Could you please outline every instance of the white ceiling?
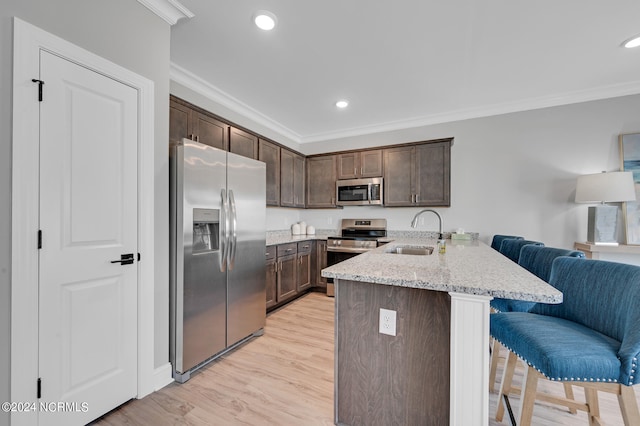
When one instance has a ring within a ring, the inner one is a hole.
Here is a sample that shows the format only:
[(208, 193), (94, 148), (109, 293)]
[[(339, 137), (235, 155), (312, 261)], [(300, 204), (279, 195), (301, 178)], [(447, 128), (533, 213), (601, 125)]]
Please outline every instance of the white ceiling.
[[(172, 80), (199, 90), (219, 102), (301, 143), (570, 103), (640, 93), (640, 48), (623, 49), (620, 43), (640, 32), (640, 0), (544, 0), (534, 1), (494, 0), (325, 0), (321, 1), (287, 0), (180, 0), (195, 16), (173, 25), (171, 35)], [(279, 18), (276, 29), (268, 33), (255, 28), (251, 18), (256, 10), (269, 10)], [(347, 110), (338, 110), (333, 104), (342, 97), (351, 101)]]

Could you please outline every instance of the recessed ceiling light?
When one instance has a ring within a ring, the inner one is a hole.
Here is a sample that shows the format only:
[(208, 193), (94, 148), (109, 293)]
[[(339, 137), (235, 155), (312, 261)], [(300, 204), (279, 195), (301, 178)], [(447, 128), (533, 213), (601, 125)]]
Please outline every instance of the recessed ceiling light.
[(254, 14), (254, 22), (257, 27), (265, 31), (269, 31), (275, 28), (277, 20), (276, 16), (272, 13), (268, 11), (259, 11)]
[(624, 47), (627, 48), (631, 48), (640, 46), (640, 35), (637, 35), (630, 39), (626, 40), (623, 44)]
[(336, 102), (335, 106), (342, 109), (345, 108), (349, 105), (349, 102), (346, 100), (340, 100)]

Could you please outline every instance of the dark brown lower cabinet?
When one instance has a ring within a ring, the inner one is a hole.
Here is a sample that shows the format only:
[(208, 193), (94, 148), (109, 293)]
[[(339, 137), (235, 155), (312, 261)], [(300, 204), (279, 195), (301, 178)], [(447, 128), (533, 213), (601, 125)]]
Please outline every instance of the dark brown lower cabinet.
[(326, 290), (326, 280), (320, 276), (320, 271), (327, 266), (326, 250), (327, 244), (325, 240), (308, 240), (297, 242), (267, 246), (266, 251), (266, 309), (270, 310), (286, 303), (303, 294), (315, 286)]
[(321, 270), (327, 267), (327, 244), (326, 240), (317, 240), (316, 243), (316, 274), (316, 286), (317, 286), (326, 290), (327, 284), (327, 279), (321, 276)]
[(278, 265), (277, 282), (277, 304), (293, 297), (297, 294), (297, 243), (288, 243), (286, 244), (277, 245), (277, 261)]
[(299, 242), (297, 247), (298, 251), (297, 256), (297, 290), (300, 292), (312, 287), (311, 262), (313, 241), (305, 241), (303, 242)]
[(295, 254), (292, 255), (284, 256), (278, 258), (279, 269), (277, 279), (277, 295), (278, 303), (296, 295), (297, 293), (297, 258)]
[(277, 301), (277, 280), (278, 264), (276, 261), (276, 246), (267, 246), (266, 253), (266, 308), (268, 309), (276, 305)]

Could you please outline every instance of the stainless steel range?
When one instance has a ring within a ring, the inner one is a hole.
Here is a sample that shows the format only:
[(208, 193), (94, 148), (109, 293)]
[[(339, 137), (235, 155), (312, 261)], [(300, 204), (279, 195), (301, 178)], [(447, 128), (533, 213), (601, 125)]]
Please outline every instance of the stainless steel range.
[[(387, 236), (386, 224), (386, 219), (342, 219), (341, 224), (341, 236), (327, 237), (327, 266), (333, 265), (380, 246), (380, 239)], [(334, 291), (332, 279), (328, 279), (327, 290), (327, 295), (332, 296)]]

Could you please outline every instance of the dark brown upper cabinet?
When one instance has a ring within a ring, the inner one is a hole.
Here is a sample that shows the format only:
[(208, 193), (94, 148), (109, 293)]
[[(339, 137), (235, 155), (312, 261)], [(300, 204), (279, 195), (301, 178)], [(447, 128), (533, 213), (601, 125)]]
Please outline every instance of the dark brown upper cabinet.
[(266, 163), (266, 204), (269, 206), (280, 206), (280, 176), (281, 148), (277, 145), (262, 139), (259, 139), (259, 148), (258, 159)]
[(294, 152), (281, 147), (280, 190), (280, 206), (287, 207), (296, 207), (305, 208), (305, 158)]
[(450, 155), (451, 141), (435, 142), (384, 149), (383, 156), (385, 174), (384, 179), (384, 199), (385, 206), (450, 206)]
[(365, 177), (379, 177), (383, 176), (383, 169), (382, 150), (367, 150), (363, 151), (351, 152), (338, 155), (338, 179), (351, 179)]
[(323, 156), (311, 157), (307, 158), (307, 208), (329, 208), (336, 207), (336, 171), (337, 155), (325, 155)]
[(185, 138), (193, 140), (220, 149), (227, 150), (228, 146), (229, 125), (209, 115), (176, 101), (173, 99), (170, 100), (170, 140), (175, 141), (179, 141)]
[(230, 126), (229, 139), (229, 152), (235, 153), (242, 156), (254, 159), (259, 159), (259, 150), (258, 137), (242, 130)]

